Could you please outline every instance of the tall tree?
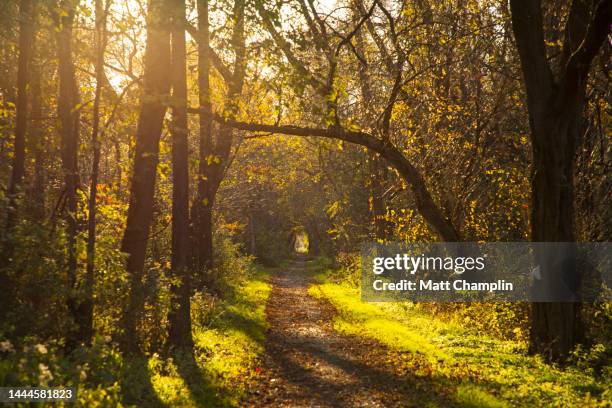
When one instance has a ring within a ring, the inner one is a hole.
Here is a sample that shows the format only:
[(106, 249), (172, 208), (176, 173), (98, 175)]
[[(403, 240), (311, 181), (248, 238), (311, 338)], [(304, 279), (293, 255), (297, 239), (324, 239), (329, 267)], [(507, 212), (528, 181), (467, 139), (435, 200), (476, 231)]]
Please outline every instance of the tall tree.
[(188, 101), (185, 32), (186, 26), (185, 11), (185, 0), (172, 0), (172, 30), (171, 34), (172, 70), (172, 124), (171, 128), (172, 142), (172, 172), (173, 176), (172, 209), (172, 247), (171, 266), (174, 279), (171, 286), (172, 297), (171, 308), (169, 315), (169, 341), (175, 348), (191, 348), (193, 344), (191, 331), (190, 302), (191, 290), (189, 264), (189, 185), (188, 162), (188, 129), (187, 106)]
[(33, 6), (32, 0), (21, 0), (19, 6), (19, 47), (17, 83), (16, 123), (15, 127), (14, 148), (12, 168), (12, 172), (8, 191), (10, 200), (7, 224), (7, 230), (11, 229), (15, 221), (16, 197), (21, 186), (25, 172), (26, 137), (28, 114), (28, 85), (30, 81), (30, 68), (34, 31)]
[(14, 252), (14, 240), (11, 236), (17, 217), (18, 194), (21, 187), (25, 172), (26, 137), (28, 114), (28, 85), (30, 77), (29, 69), (31, 60), (32, 46), (34, 38), (33, 5), (31, 0), (21, 0), (19, 4), (19, 48), (17, 82), (16, 121), (14, 137), (14, 147), (11, 178), (9, 182), (8, 195), (9, 199), (6, 224), (3, 236), (6, 237), (2, 245), (2, 260), (0, 260), (0, 285), (7, 291), (0, 303), (1, 314), (8, 309), (8, 305), (4, 302), (8, 302), (11, 297), (12, 284), (5, 270), (5, 266), (10, 262)]
[(198, 0), (197, 4), (198, 18), (198, 77), (199, 103), (203, 110), (199, 118), (199, 162), (197, 184), (197, 195), (193, 207), (194, 241), (194, 258), (197, 269), (201, 271), (211, 266), (212, 256), (212, 207), (209, 203), (207, 197), (208, 157), (212, 152), (213, 141), (212, 136), (212, 111), (210, 81), (210, 45), (208, 0)]
[(93, 153), (90, 187), (88, 206), (89, 213), (88, 224), (87, 251), (87, 264), (84, 282), (84, 296), (82, 309), (85, 332), (83, 334), (85, 341), (89, 341), (93, 333), (93, 291), (95, 259), (96, 225), (98, 180), (99, 176), (100, 152), (100, 142), (98, 136), (100, 124), (100, 113), (101, 97), (104, 84), (104, 53), (107, 39), (106, 24), (108, 8), (111, 2), (108, 0), (105, 7), (102, 0), (95, 0), (94, 4), (95, 12), (95, 31), (94, 35), (95, 45), (95, 69), (96, 83), (93, 106), (93, 112), (91, 142)]
[[(213, 120), (225, 126), (252, 132), (262, 132), (304, 137), (312, 136), (339, 140), (363, 146), (378, 154), (397, 170), (401, 177), (410, 185), (415, 196), (416, 208), (442, 240), (450, 242), (460, 242), (460, 236), (452, 223), (442, 212), (427, 189), (422, 176), (418, 170), (411, 164), (397, 147), (366, 132), (347, 130), (338, 126), (327, 128), (318, 128), (288, 125), (271, 125), (238, 121), (213, 113)], [(194, 113), (200, 113), (200, 108), (190, 110)]]
[(60, 121), (62, 164), (64, 179), (65, 218), (67, 227), (67, 271), (71, 294), (68, 301), (69, 307), (75, 319), (78, 329), (76, 337), (71, 336), (70, 340), (76, 342), (83, 339), (86, 335), (86, 323), (82, 318), (82, 314), (79, 309), (81, 304), (77, 291), (77, 236), (78, 232), (77, 205), (77, 189), (79, 185), (78, 152), (80, 120), (80, 98), (76, 75), (72, 48), (74, 19), (79, 0), (62, 0), (55, 11), (55, 19), (58, 29), (56, 37), (59, 68), (59, 83), (58, 114)]
[(122, 317), (123, 334), (121, 344), (124, 350), (130, 352), (139, 352), (139, 343), (136, 329), (144, 309), (143, 275), (148, 238), (153, 212), (156, 173), (159, 156), (159, 145), (170, 89), (170, 78), (168, 71), (170, 64), (170, 28), (167, 21), (168, 11), (167, 0), (150, 0), (147, 19), (147, 41), (144, 62), (143, 93), (137, 126), (135, 152), (130, 192), (130, 200), (125, 230), (122, 242), (121, 251), (128, 254), (126, 268), (130, 276), (130, 290), (129, 303)]
[[(222, 124), (215, 139), (210, 129), (210, 92), (208, 82), (209, 57), (208, 36), (208, 15), (206, 2), (199, 2), (198, 6), (199, 16), (200, 34), (200, 63), (199, 68), (201, 72), (199, 77), (200, 93), (200, 102), (204, 102), (204, 118), (200, 118), (200, 159), (198, 181), (198, 192), (196, 201), (198, 256), (200, 269), (211, 267), (213, 259), (212, 222), (212, 211), (218, 190), (229, 162), (233, 139), (232, 127)], [(232, 19), (233, 29), (231, 42), (234, 55), (234, 68), (228, 79), (227, 102), (225, 108), (225, 115), (233, 119), (238, 112), (238, 100), (241, 96), (244, 80), (246, 65), (246, 55), (244, 25), (245, 11), (245, 0), (235, 0)]]
[[(510, 0), (512, 23), (526, 88), (533, 156), (532, 172), (531, 229), (531, 239), (536, 242), (571, 242), (576, 240), (574, 225), (574, 189), (573, 182), (575, 157), (583, 132), (583, 114), (585, 107), (587, 81), (591, 63), (608, 35), (612, 21), (612, 0), (574, 0), (571, 4), (565, 28), (565, 37), (561, 59), (554, 70), (549, 63), (546, 49), (541, 0)], [(552, 359), (558, 360), (567, 356), (580, 337), (579, 305), (575, 303), (533, 303), (532, 310), (531, 351), (545, 354)], [(537, 254), (544, 282), (554, 282), (559, 280), (561, 271), (554, 269), (553, 260), (543, 254)], [(571, 273), (577, 273), (574, 267)]]

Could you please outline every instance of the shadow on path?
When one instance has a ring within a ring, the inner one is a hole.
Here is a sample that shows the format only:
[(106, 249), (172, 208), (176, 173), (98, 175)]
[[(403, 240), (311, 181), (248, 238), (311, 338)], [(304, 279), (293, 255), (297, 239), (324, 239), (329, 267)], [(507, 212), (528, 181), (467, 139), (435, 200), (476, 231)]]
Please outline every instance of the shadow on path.
[(418, 377), (412, 374), (401, 373), (389, 360), (392, 355), (384, 346), (374, 341), (357, 337), (340, 335), (333, 330), (331, 322), (336, 311), (331, 304), (311, 297), (307, 291), (310, 276), (304, 260), (298, 260), (285, 270), (274, 277), (274, 288), (266, 309), (270, 328), (266, 342), (266, 351), (261, 361), (261, 374), (251, 390), (246, 405), (257, 407), (344, 407), (455, 406), (448, 383), (434, 377)]

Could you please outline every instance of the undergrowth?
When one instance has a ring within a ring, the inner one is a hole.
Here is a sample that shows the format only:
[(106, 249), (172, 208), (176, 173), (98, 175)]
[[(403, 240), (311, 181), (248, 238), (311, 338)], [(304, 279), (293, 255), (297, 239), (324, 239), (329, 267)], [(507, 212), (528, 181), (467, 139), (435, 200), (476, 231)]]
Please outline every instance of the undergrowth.
[[(260, 268), (252, 272), (252, 276), (235, 284), (224, 298), (208, 302), (199, 294), (191, 301), (194, 312), (194, 353), (176, 354), (171, 357), (164, 357), (154, 354), (143, 357), (123, 357), (109, 338), (98, 337), (92, 347), (82, 348), (67, 356), (63, 354), (61, 345), (50, 342), (38, 343), (31, 339), (26, 339), (18, 346), (7, 340), (0, 341), (0, 386), (19, 386), (78, 387), (76, 406), (93, 407), (137, 406), (142, 407), (213, 407), (236, 406), (244, 395), (247, 382), (254, 373), (254, 362), (257, 355), (262, 352), (266, 327), (265, 305), (271, 289), (266, 270)], [(48, 403), (48, 407), (62, 404)]]

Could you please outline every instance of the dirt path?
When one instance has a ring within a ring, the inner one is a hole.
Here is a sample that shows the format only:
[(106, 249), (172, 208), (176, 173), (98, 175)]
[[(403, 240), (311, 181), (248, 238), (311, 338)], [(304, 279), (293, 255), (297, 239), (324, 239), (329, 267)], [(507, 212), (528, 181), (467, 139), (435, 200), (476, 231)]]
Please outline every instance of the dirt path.
[(267, 337), (266, 350), (260, 361), (259, 373), (253, 385), (246, 405), (254, 407), (375, 407), (422, 406), (429, 404), (436, 406), (452, 406), (444, 392), (445, 387), (440, 386), (434, 379), (414, 376), (401, 364), (393, 363), (403, 361), (401, 354), (391, 352), (378, 343), (357, 337), (342, 336), (334, 331), (331, 325), (335, 310), (331, 304), (313, 298), (307, 291), (310, 279), (306, 261), (295, 261), (290, 267), (273, 277), (273, 290), (266, 310), (270, 327)]

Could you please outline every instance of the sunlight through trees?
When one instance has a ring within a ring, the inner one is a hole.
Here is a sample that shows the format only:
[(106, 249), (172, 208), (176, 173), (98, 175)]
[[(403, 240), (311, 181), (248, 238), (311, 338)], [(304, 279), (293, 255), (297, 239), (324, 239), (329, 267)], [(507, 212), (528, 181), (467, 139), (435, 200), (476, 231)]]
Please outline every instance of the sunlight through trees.
[[(250, 298), (266, 303), (272, 275), (294, 258), (316, 262), (322, 293), (339, 308), (359, 309), (344, 297), (359, 283), (361, 245), (371, 242), (607, 242), (612, 234), (610, 151), (611, 105), (612, 1), (468, 0), (286, 0), (3, 0), (0, 5), (0, 353), (19, 361), (8, 345), (30, 350), (36, 343), (53, 345), (52, 355), (85, 363), (98, 352), (111, 362), (130, 357), (135, 371), (145, 359), (183, 355), (182, 365), (160, 371), (197, 369), (217, 347), (207, 343), (215, 329), (231, 331), (241, 318), (252, 333), (241, 340), (253, 354), (250, 365), (263, 350), (266, 319), (263, 304), (251, 305), (258, 315), (248, 314)], [(611, 303), (550, 303), (482, 305), (437, 303), (419, 306), (422, 312), (460, 322), (500, 341), (514, 342), (548, 363), (571, 366), (589, 360), (594, 374), (610, 364)], [(543, 276), (560, 275), (553, 261), (535, 251)], [(343, 322), (345, 333), (353, 333), (362, 322)], [(252, 285), (266, 291), (266, 296), (244, 291)], [(581, 281), (578, 265), (573, 265), (572, 280)], [(238, 396), (222, 403), (238, 405)], [(226, 387), (188, 384), (191, 388)], [(100, 385), (93, 378), (86, 389)]]

